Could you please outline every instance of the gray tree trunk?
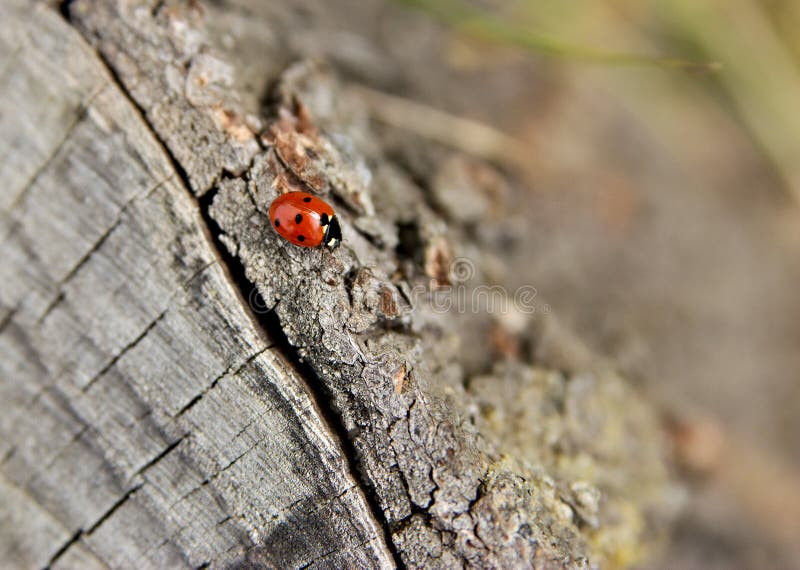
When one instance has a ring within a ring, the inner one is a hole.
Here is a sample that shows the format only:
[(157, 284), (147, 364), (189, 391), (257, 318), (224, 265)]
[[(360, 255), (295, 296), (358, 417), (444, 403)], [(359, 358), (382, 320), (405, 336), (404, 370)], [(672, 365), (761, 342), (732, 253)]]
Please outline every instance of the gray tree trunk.
[[(526, 322), (530, 353), (501, 363), (479, 338), (497, 320), (485, 311), (443, 315), (416, 293), (420, 284), (447, 285), (452, 259), (469, 251), (469, 290), (484, 282), (480, 268), (492, 252), (469, 239), (465, 223), (433, 207), (408, 167), (366, 121), (361, 102), (312, 64), (295, 65), (273, 78), (273, 106), (257, 115), (234, 85), (233, 72), (205, 31), (204, 15), (216, 31), (271, 23), (255, 12), (189, 4), (77, 0), (61, 7), (6, 0), (0, 7), (0, 147), (3, 188), (0, 198), (0, 558), (3, 566), (27, 568), (306, 567), (575, 567), (626, 564), (648, 549), (668, 517), (667, 485), (653, 415), (612, 372), (576, 357), (575, 345), (540, 322)], [(265, 217), (270, 200), (285, 188), (310, 189), (339, 205), (346, 245), (332, 253), (296, 248), (277, 238)], [(468, 182), (462, 197), (468, 210), (484, 187)], [(483, 358), (482, 374), (470, 374), (461, 360)], [(459, 172), (462, 158), (445, 161)]]

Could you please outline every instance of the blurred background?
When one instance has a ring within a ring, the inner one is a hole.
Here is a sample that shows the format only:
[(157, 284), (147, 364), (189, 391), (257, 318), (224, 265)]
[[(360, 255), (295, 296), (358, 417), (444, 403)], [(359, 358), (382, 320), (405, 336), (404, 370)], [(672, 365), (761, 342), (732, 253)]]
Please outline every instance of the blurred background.
[(519, 274), (505, 277), (515, 285), (533, 283), (563, 319), (598, 352), (617, 360), (625, 372), (662, 408), (680, 476), (688, 488), (687, 507), (661, 560), (649, 563), (658, 568), (797, 568), (800, 539), (800, 286), (800, 3), (793, 0), (603, 0), (529, 0), (486, 2), (416, 0), (400, 3), (441, 23), (449, 33), (440, 53), (452, 82), (446, 90), (438, 77), (408, 83), (424, 86), (410, 97), (492, 126), (520, 143), (521, 151), (508, 148), (506, 165), (520, 176), (528, 195), (517, 197), (507, 224), (525, 226), (527, 239), (512, 248)]
[[(560, 318), (598, 353), (616, 361), (627, 377), (661, 409), (678, 479), (686, 490), (686, 506), (660, 559), (646, 563), (650, 568), (800, 568), (800, 299), (800, 2), (793, 0), (353, 0), (266, 3), (258, 8), (243, 0), (225, 0), (211, 4), (209, 24), (219, 32), (218, 44), (234, 53), (242, 93), (265, 93), (264, 80), (298, 57), (317, 57), (334, 66), (347, 85), (360, 92), (382, 121), (494, 163), (512, 181), (499, 219), (486, 229), (511, 273), (496, 276), (505, 286), (534, 285)], [(269, 30), (228, 18), (235, 10), (261, 10), (253, 20), (273, 22)]]

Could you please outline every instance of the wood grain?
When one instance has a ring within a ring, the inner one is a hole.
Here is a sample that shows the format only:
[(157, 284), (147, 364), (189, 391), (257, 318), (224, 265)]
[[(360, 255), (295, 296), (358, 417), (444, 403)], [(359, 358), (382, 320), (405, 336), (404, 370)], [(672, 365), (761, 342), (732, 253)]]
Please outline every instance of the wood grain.
[[(0, 297), (6, 316), (0, 336), (2, 404), (2, 525), (0, 559), (14, 567), (218, 567), (256, 551), (265, 563), (282, 567), (307, 565), (389, 567), (394, 564), (363, 495), (350, 474), (341, 449), (291, 364), (271, 348), (273, 343), (256, 322), (222, 264), (204, 227), (196, 201), (182, 184), (162, 147), (90, 48), (58, 14), (40, 6), (29, 18), (4, 2), (2, 34), (3, 90), (3, 231)], [(254, 550), (260, 544), (275, 544), (274, 548)]]

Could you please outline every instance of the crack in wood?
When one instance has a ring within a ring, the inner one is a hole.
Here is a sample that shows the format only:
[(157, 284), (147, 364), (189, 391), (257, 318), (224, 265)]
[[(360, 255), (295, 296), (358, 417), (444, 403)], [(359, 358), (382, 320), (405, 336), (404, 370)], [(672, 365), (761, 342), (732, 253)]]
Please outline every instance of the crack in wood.
[[(102, 246), (121, 223), (124, 215), (131, 204), (140, 198), (146, 199), (156, 191), (175, 177), (171, 175), (166, 178), (158, 182), (152, 187), (133, 196), (122, 205), (117, 213), (113, 222), (99, 237), (81, 257), (75, 265), (57, 282), (55, 286), (59, 291), (55, 298), (50, 302), (37, 320), (37, 324), (42, 324), (56, 307), (64, 300), (66, 295), (63, 287), (72, 280), (79, 271)], [(196, 274), (187, 280), (188, 283)], [(201, 270), (205, 269), (207, 264)]]
[[(336, 436), (342, 448), (344, 458), (347, 463), (349, 472), (358, 483), (373, 517), (385, 534), (383, 538), (397, 568), (403, 569), (405, 566), (393, 540), (389, 523), (378, 503), (377, 494), (373, 492), (373, 488), (369, 480), (363, 473), (363, 466), (353, 443), (340, 417), (334, 410), (327, 397), (319, 387), (323, 385), (315, 372), (308, 364), (303, 361), (298, 352), (298, 347), (292, 347), (281, 326), (279, 318), (276, 312), (273, 311), (259, 315), (259, 320), (264, 327), (276, 341), (277, 347), (284, 356), (300, 372), (302, 377), (306, 379), (306, 386), (312, 393), (318, 408), (322, 414), (322, 418)], [(242, 266), (241, 274), (244, 279), (244, 270)]]
[[(171, 296), (168, 302), (168, 307), (157, 318), (155, 322), (151, 323), (143, 333), (123, 349), (129, 350), (134, 347), (130, 344), (138, 344), (146, 334), (160, 319), (164, 317), (169, 308), (173, 300), (180, 290)], [(36, 404), (46, 392), (57, 388), (57, 383), (52, 383), (40, 387), (34, 395), (28, 405), (32, 406)], [(181, 290), (184, 290), (191, 282), (195, 278), (217, 262), (216, 259), (205, 264), (192, 274), (181, 286)], [(92, 383), (105, 373), (121, 358), (122, 354), (118, 353), (114, 358), (112, 362), (109, 363), (89, 382)], [(142, 415), (135, 419), (140, 420), (153, 413), (151, 408)], [(84, 423), (81, 417), (74, 418), (83, 425)], [(88, 383), (82, 391), (85, 392), (89, 389)], [(0, 465), (11, 456), (9, 455), (2, 461), (0, 461)], [(0, 328), (1, 333), (3, 328)], [(16, 308), (12, 310), (15, 312)], [(9, 323), (3, 323), (4, 325)]]
[(70, 446), (76, 442), (89, 430), (90, 426), (85, 424), (84, 424), (82, 428), (72, 436), (68, 442), (45, 464), (43, 471), (47, 471), (60, 459)]
[(7, 312), (0, 321), (0, 334), (2, 334), (6, 328), (12, 321), (15, 315), (18, 310), (18, 306), (8, 310)]
[(65, 290), (61, 289), (48, 304), (43, 311), (36, 321), (36, 325), (42, 325), (55, 308), (61, 304), (65, 300), (66, 296)]
[(129, 480), (132, 480), (139, 476), (144, 474), (144, 473), (163, 459), (176, 448), (189, 436), (189, 432), (187, 432), (171, 443), (163, 450), (152, 459), (139, 468), (136, 472), (129, 477)]
[(334, 502), (340, 499), (345, 495), (355, 489), (355, 486), (349, 486), (341, 492), (322, 503), (315, 503), (308, 497), (303, 497), (282, 508), (276, 515), (273, 515), (273, 520), (276, 520), (280, 518), (292, 510), (298, 505), (305, 502), (311, 503), (312, 509), (316, 512)]
[(3, 456), (0, 460), (0, 467), (10, 460), (13, 457), (17, 450), (17, 446), (15, 445), (11, 447), (10, 447)]
[[(279, 318), (273, 309), (265, 313), (251, 314), (258, 324), (275, 342), (274, 348), (299, 372), (323, 419), (342, 447), (343, 457), (347, 463), (349, 472), (359, 485), (374, 519), (383, 530), (385, 543), (394, 560), (396, 567), (401, 568), (405, 567), (392, 539), (389, 525), (377, 501), (377, 495), (371, 491), (372, 487), (368, 479), (363, 475), (361, 462), (342, 420), (328, 401), (327, 397), (319, 387), (323, 385), (315, 371), (301, 357), (298, 351), (303, 348), (292, 346), (281, 326)], [(225, 265), (229, 268), (233, 283), (246, 299), (248, 290), (259, 295), (257, 288), (247, 279), (241, 262), (228, 252), (219, 240), (221, 229), (210, 214), (209, 208), (214, 196), (214, 192), (209, 192), (200, 199), (201, 213)]]
[(270, 345), (259, 350), (250, 356), (233, 371), (234, 364), (229, 365), (223, 372), (213, 379), (207, 388), (199, 393), (177, 412), (171, 417), (174, 419), (181, 417), (193, 407), (209, 392), (214, 389), (223, 378), (230, 375), (235, 375), (242, 371), (246, 366), (250, 364), (259, 356), (268, 350), (272, 349), (275, 345)]
[(154, 184), (153, 187), (140, 192), (129, 199), (120, 207), (112, 223), (108, 227), (81, 257), (76, 264), (65, 275), (57, 284), (57, 287), (62, 287), (74, 277), (86, 263), (93, 254), (97, 252), (121, 223), (125, 214), (130, 206), (141, 197), (146, 198), (163, 186), (172, 179), (172, 175)]
[(92, 534), (122, 506), (130, 497), (144, 486), (144, 483), (140, 483), (129, 489), (117, 502), (116, 502), (97, 520), (83, 533), (88, 536)]
[(140, 483), (131, 488), (127, 491), (104, 513), (92, 524), (85, 530), (82, 528), (78, 529), (50, 558), (44, 570), (49, 570), (72, 546), (86, 536), (90, 536), (94, 532), (120, 508), (135, 493), (143, 487), (144, 483)]
[(170, 504), (170, 510), (174, 509), (174, 507), (199, 490), (205, 487), (210, 484), (212, 480), (216, 477), (216, 473), (213, 475), (205, 479), (198, 485), (194, 487), (182, 495), (176, 500)]
[(66, 552), (70, 547), (80, 540), (83, 534), (83, 529), (79, 529), (65, 542), (59, 548), (50, 558), (43, 570), (50, 570), (53, 564), (55, 564)]
[[(304, 570), (318, 563), (328, 557), (337, 552), (337, 549), (331, 549), (329, 550), (298, 567), (297, 566), (298, 570)], [(357, 548), (362, 547), (369, 543), (375, 537), (369, 537), (369, 538), (354, 546)]]
[(139, 335), (119, 350), (115, 356), (84, 385), (81, 390), (85, 393), (102, 377), (126, 354), (140, 343), (166, 315), (170, 308), (168, 302), (168, 306), (152, 321), (148, 325)]
[(75, 107), (75, 117), (66, 130), (64, 134), (53, 149), (31, 176), (23, 186), (6, 211), (10, 213), (21, 206), (24, 201), (27, 194), (49, 167), (69, 141), (76, 129), (83, 121), (86, 115), (88, 109), (94, 99), (102, 92), (105, 86), (99, 87)]
[(88, 391), (92, 385), (108, 372), (124, 355), (138, 345), (148, 334), (166, 315), (169, 311), (175, 298), (196, 278), (211, 266), (215, 264), (216, 260), (204, 264), (198, 269), (171, 295), (166, 304), (166, 308), (136, 337), (118, 351), (117, 353), (101, 370), (96, 373), (82, 389), (84, 393)]
[(56, 4), (59, 12), (66, 22), (71, 23), (70, 6), (73, 2), (73, 0), (62, 0)]

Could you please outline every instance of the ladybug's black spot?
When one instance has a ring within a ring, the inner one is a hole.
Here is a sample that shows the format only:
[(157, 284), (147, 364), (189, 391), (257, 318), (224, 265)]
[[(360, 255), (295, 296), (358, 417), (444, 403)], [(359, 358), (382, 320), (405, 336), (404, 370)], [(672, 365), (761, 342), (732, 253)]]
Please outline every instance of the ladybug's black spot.
[(329, 221), (329, 219), (327, 213), (323, 213), (321, 216), (320, 221), (323, 226), (326, 225), (328, 225)]
[(295, 222), (296, 224), (300, 224), (301, 223), (303, 218), (302, 214), (300, 214), (298, 213), (295, 217)]
[(274, 225), (276, 228), (280, 226), (280, 221), (276, 218), (274, 221)]
[(298, 234), (297, 239), (299, 242), (303, 242), (305, 241), (305, 237), (303, 235), (299, 235)]
[(301, 200), (306, 203), (308, 203), (312, 201), (311, 197), (305, 197)]

